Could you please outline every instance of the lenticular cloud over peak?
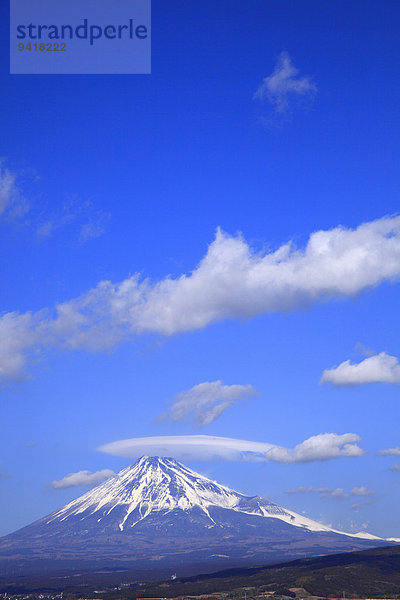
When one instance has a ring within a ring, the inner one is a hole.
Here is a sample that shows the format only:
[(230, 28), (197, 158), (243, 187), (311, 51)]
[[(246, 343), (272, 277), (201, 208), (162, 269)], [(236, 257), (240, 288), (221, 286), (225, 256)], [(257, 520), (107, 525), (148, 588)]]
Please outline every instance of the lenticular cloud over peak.
[(115, 284), (109, 281), (103, 281), (83, 295), (59, 304), (55, 308), (20, 314), (16, 312), (7, 313), (0, 318), (0, 379), (22, 379), (26, 364), (34, 354), (36, 359), (39, 352), (57, 349), (69, 350), (80, 349), (99, 351), (112, 347), (135, 336), (149, 333), (167, 336), (203, 328), (213, 323), (228, 319), (246, 319), (267, 313), (292, 311), (331, 299), (353, 297), (362, 291), (386, 281), (396, 281), (400, 275), (400, 217), (387, 217), (358, 226), (355, 230), (342, 227), (312, 233), (304, 248), (298, 248), (290, 241), (274, 251), (259, 253), (254, 251), (241, 235), (232, 236), (219, 229), (205, 256), (191, 272), (174, 278), (168, 276), (155, 283), (135, 275)]
[(125, 458), (135, 459), (145, 455), (171, 456), (183, 460), (190, 460), (211, 461), (215, 460), (238, 461), (269, 461), (283, 463), (302, 463), (344, 457), (359, 457), (366, 453), (357, 444), (361, 439), (357, 434), (349, 433), (340, 435), (335, 433), (324, 433), (309, 438), (292, 449), (268, 443), (205, 435), (159, 436), (126, 439), (116, 441), (100, 446), (98, 450), (105, 453)]

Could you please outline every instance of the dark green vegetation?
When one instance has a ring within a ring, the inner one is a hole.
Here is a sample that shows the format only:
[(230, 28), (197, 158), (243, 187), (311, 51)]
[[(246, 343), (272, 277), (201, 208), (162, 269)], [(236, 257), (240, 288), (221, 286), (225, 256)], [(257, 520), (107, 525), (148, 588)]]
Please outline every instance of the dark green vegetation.
[[(128, 598), (143, 597), (172, 597), (215, 593), (221, 591), (238, 591), (242, 588), (247, 588), (247, 597), (258, 596), (264, 592), (275, 591), (277, 595), (285, 595), (285, 590), (292, 588), (304, 588), (310, 595), (326, 597), (340, 597), (345, 593), (347, 597), (358, 598), (400, 598), (400, 546), (313, 558), (308, 558), (271, 566), (248, 569), (235, 569), (214, 574), (188, 578), (166, 584), (147, 586), (141, 590), (135, 589), (127, 590), (124, 596)], [(108, 594), (107, 599), (117, 598), (116, 594)]]
[(134, 600), (138, 598), (168, 598), (207, 595), (225, 591), (227, 600), (243, 597), (245, 587), (248, 600), (265, 597), (266, 593), (275, 592), (274, 596), (293, 596), (292, 588), (302, 588), (311, 595), (321, 597), (342, 597), (343, 593), (352, 598), (400, 598), (400, 546), (365, 551), (302, 559), (285, 563), (253, 568), (243, 568), (227, 570), (212, 574), (169, 580), (155, 584), (139, 584), (136, 573), (125, 570), (95, 571), (83, 573), (78, 573), (74, 576), (51, 573), (47, 578), (43, 575), (19, 578), (17, 574), (11, 579), (0, 578), (0, 592), (19, 593), (31, 590), (42, 591), (66, 591), (70, 597), (93, 597), (94, 590), (103, 590), (95, 596), (107, 600)]

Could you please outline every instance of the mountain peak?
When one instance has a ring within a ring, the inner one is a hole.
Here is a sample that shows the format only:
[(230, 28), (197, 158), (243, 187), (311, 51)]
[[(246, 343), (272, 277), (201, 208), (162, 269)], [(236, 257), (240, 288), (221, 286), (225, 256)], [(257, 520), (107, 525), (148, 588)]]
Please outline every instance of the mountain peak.
[(99, 522), (115, 510), (115, 516), (122, 512), (123, 516), (117, 524), (121, 532), (128, 527), (133, 527), (152, 513), (169, 512), (178, 508), (185, 511), (196, 508), (201, 510), (213, 524), (214, 522), (209, 513), (209, 506), (215, 506), (221, 508), (235, 508), (244, 496), (199, 474), (180, 463), (172, 457), (142, 456), (133, 464), (120, 471), (116, 477), (109, 479), (53, 514), (48, 523), (60, 519), (64, 520), (79, 514), (90, 516), (97, 512)]
[(138, 463), (147, 463), (152, 464), (161, 463), (164, 461), (172, 462), (174, 463), (181, 464), (178, 460), (174, 458), (169, 456), (147, 455), (143, 455), (137, 459), (131, 466), (132, 466)]
[(133, 469), (139, 466), (142, 468), (149, 468), (154, 467), (167, 468), (172, 466), (177, 467), (185, 468), (183, 464), (176, 459), (172, 457), (166, 456), (153, 456), (143, 455), (128, 467), (125, 468), (129, 469)]

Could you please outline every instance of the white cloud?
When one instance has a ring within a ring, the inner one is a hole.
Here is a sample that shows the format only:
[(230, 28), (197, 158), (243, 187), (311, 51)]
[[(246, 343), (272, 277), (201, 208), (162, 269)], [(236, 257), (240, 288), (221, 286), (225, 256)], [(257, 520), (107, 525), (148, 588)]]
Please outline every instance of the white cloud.
[(340, 499), (341, 498), (347, 497), (347, 494), (345, 493), (343, 488), (335, 488), (337, 489), (333, 489), (328, 495), (329, 497), (336, 498)]
[(355, 487), (351, 490), (350, 494), (354, 496), (363, 496), (361, 497), (371, 496), (375, 495), (375, 490), (369, 489), (365, 486), (361, 486), (359, 487)]
[(28, 209), (27, 203), (17, 183), (17, 175), (3, 166), (3, 161), (0, 159), (0, 218), (16, 218), (25, 214)]
[(384, 351), (376, 355), (371, 356), (358, 363), (352, 363), (348, 360), (344, 361), (338, 366), (330, 369), (324, 370), (319, 383), (330, 383), (336, 386), (347, 386), (362, 385), (381, 382), (384, 383), (393, 383), (400, 384), (400, 366), (397, 358), (389, 355)]
[(31, 313), (20, 314), (16, 313), (7, 313), (0, 318), (0, 380), (20, 380), (24, 378), (24, 368), (27, 359), (25, 353), (27, 349), (33, 348), (40, 338), (39, 332), (37, 328), (40, 323), (40, 319), (35, 319)]
[(267, 443), (203, 435), (171, 436), (158, 436), (120, 440), (106, 444), (98, 448), (99, 451), (125, 458), (134, 459), (144, 455), (172, 456), (185, 460), (203, 460), (207, 461), (216, 460), (239, 461), (270, 461), (284, 463), (300, 463), (344, 457), (358, 457), (366, 453), (356, 444), (361, 440), (358, 435), (351, 433), (340, 435), (333, 433), (327, 433), (313, 436), (291, 449)]
[(398, 446), (396, 447), (382, 450), (377, 453), (381, 456), (400, 456), (400, 446)]
[(292, 450), (276, 446), (267, 453), (267, 458), (279, 462), (307, 462), (317, 460), (323, 460), (345, 456), (360, 456), (365, 453), (355, 444), (361, 440), (358, 435), (351, 433), (340, 435), (333, 433), (326, 433), (310, 437)]
[(276, 112), (284, 112), (288, 107), (291, 98), (301, 96), (311, 96), (315, 94), (317, 90), (316, 86), (309, 77), (299, 77), (299, 73), (298, 69), (294, 67), (291, 58), (287, 52), (282, 52), (279, 56), (273, 73), (265, 78), (254, 94), (254, 98), (259, 100), (267, 99), (275, 108)]
[(104, 469), (96, 472), (91, 472), (87, 470), (83, 470), (75, 473), (71, 473), (59, 480), (55, 480), (51, 482), (51, 486), (56, 489), (63, 489), (72, 487), (87, 486), (93, 486), (105, 480), (116, 476), (115, 472), (109, 469)]
[(240, 235), (233, 237), (218, 230), (215, 240), (211, 243), (205, 256), (190, 274), (183, 274), (176, 278), (168, 277), (153, 283), (137, 274), (116, 284), (104, 280), (93, 289), (77, 298), (58, 304), (54, 311), (46, 310), (35, 313), (10, 313), (0, 318), (0, 327), (7, 334), (1, 338), (4, 349), (0, 349), (0, 372), (4, 378), (18, 379), (22, 376), (25, 363), (33, 352), (49, 348), (103, 350), (140, 334), (151, 333), (169, 335), (203, 328), (213, 323), (227, 319), (246, 319), (262, 314), (297, 310), (319, 302), (342, 297), (354, 297), (362, 291), (386, 281), (396, 281), (400, 275), (400, 217), (389, 217), (361, 225), (355, 230), (339, 227), (326, 231), (317, 231), (311, 235), (304, 249), (298, 249), (291, 243), (284, 244), (275, 251), (260, 253), (254, 252)]
[(285, 490), (285, 493), (292, 494), (319, 494), (321, 498), (334, 498), (339, 499), (346, 498), (350, 496), (366, 497), (370, 497), (375, 495), (375, 490), (369, 489), (365, 486), (355, 487), (349, 492), (345, 492), (344, 488), (337, 488), (321, 487), (315, 488), (311, 486), (302, 486), (297, 488)]
[(337, 488), (333, 489), (328, 487), (323, 487), (315, 488), (311, 486), (306, 487), (302, 486), (297, 488), (285, 490), (285, 493), (292, 494), (296, 494), (300, 493), (302, 494), (306, 493), (319, 494), (321, 498), (327, 498), (329, 497), (339, 499), (344, 498), (349, 495), (345, 493), (343, 488)]
[(173, 403), (167, 412), (160, 416), (160, 420), (171, 419), (175, 421), (188, 420), (193, 420), (201, 425), (207, 425), (214, 421), (226, 410), (240, 401), (248, 398), (254, 396), (256, 392), (252, 385), (223, 385), (221, 381), (215, 381), (211, 382), (203, 382), (189, 389), (179, 393), (173, 397)]
[(400, 472), (400, 466), (399, 464), (395, 464), (391, 466), (390, 469), (393, 472)]

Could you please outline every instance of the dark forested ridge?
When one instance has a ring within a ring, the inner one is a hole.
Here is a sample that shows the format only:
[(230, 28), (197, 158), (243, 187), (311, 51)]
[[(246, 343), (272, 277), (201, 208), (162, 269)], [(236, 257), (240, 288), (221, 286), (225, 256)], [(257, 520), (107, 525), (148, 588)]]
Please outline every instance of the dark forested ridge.
[(216, 593), (223, 591), (231, 591), (246, 588), (248, 598), (258, 596), (264, 592), (275, 591), (277, 595), (284, 595), (292, 588), (303, 588), (311, 595), (325, 597), (342, 597), (343, 593), (348, 597), (357, 598), (400, 598), (400, 546), (311, 558), (303, 559), (277, 565), (245, 569), (234, 569), (213, 574), (187, 578), (165, 584), (127, 591), (127, 595), (131, 597), (173, 597)]
[(305, 593), (301, 597), (308, 595), (320, 597), (343, 598), (343, 593), (349, 598), (400, 598), (400, 546), (302, 559), (289, 562), (251, 568), (241, 568), (226, 570), (215, 573), (176, 579), (172, 582), (169, 578), (157, 583), (140, 584), (137, 571), (133, 572), (129, 569), (108, 569), (76, 572), (73, 576), (69, 573), (35, 574), (10, 577), (0, 577), (0, 593), (57, 592), (63, 591), (75, 598), (93, 597), (94, 590), (97, 590), (96, 597), (106, 600), (134, 600), (138, 598), (173, 598), (217, 594), (228, 600), (243, 597), (245, 587), (247, 599), (264, 598), (270, 595), (274, 598), (294, 596), (293, 588), (301, 588)]

